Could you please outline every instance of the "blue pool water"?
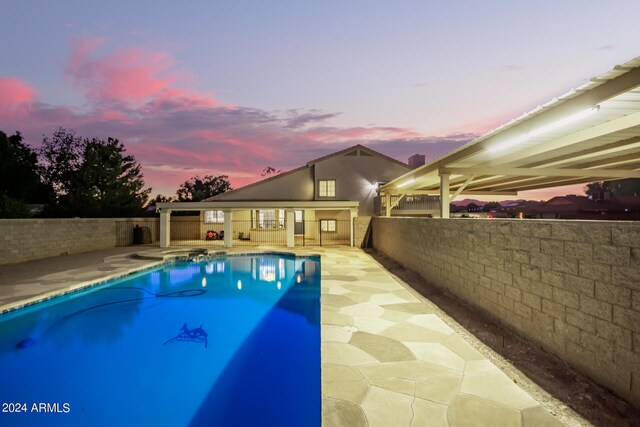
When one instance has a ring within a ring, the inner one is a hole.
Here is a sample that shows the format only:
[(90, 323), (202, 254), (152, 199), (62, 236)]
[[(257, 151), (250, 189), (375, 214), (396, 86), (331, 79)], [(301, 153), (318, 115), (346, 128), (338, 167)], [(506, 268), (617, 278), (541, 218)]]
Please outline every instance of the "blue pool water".
[(320, 426), (320, 258), (299, 258), (277, 255), (255, 255), (166, 264), (161, 267), (0, 316), (0, 425), (5, 426), (299, 426)]

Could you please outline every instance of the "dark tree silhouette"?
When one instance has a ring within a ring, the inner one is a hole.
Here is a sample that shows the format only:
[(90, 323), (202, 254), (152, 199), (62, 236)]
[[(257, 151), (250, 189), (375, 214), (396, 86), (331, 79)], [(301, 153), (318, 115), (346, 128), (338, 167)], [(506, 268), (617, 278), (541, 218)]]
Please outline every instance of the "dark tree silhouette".
[(485, 212), (490, 212), (490, 211), (501, 207), (500, 203), (496, 202), (488, 202), (482, 207), (482, 211)]
[(48, 187), (41, 181), (36, 152), (22, 142), (23, 138), (19, 132), (9, 136), (0, 130), (0, 218), (18, 218), (32, 216), (27, 203), (48, 203), (51, 194)]
[(141, 171), (141, 167), (132, 155), (125, 155), (125, 146), (116, 139), (110, 138), (104, 141), (95, 138), (83, 142), (82, 162), (74, 174), (72, 180), (72, 185), (68, 194), (69, 202), (73, 211), (82, 216), (94, 217), (99, 216), (127, 216), (139, 214), (147, 200), (151, 189), (144, 189), (145, 185)]
[(178, 201), (192, 201), (196, 202), (223, 193), (232, 189), (227, 175), (214, 176), (206, 175), (203, 179), (198, 176), (193, 177), (181, 184), (177, 192)]
[(158, 203), (168, 203), (173, 202), (177, 200), (177, 196), (165, 196), (161, 194), (157, 194), (155, 197), (149, 200), (148, 206), (154, 206)]
[(140, 214), (151, 190), (145, 189), (141, 168), (132, 155), (127, 155), (124, 145), (114, 138), (109, 138), (105, 141), (96, 138), (90, 139), (83, 139), (71, 131), (60, 128), (50, 138), (44, 137), (40, 155), (44, 179), (55, 190), (55, 203), (47, 213), (53, 216), (72, 216), (95, 217), (128, 216)]
[(69, 192), (74, 175), (80, 166), (82, 159), (83, 142), (81, 137), (77, 136), (73, 130), (68, 131), (61, 127), (54, 132), (52, 137), (43, 136), (43, 143), (39, 151), (39, 156), (44, 181), (54, 189), (55, 193), (56, 199), (66, 196)]
[(623, 179), (617, 180), (596, 182), (587, 184), (584, 189), (586, 195), (594, 199), (601, 198), (607, 191), (611, 196), (618, 197), (640, 197), (640, 179), (634, 178), (630, 178), (628, 179)]
[(280, 169), (276, 170), (276, 169), (270, 166), (266, 166), (261, 173), (262, 178), (263, 177), (266, 177), (272, 175), (278, 175), (284, 172), (282, 171), (284, 170)]

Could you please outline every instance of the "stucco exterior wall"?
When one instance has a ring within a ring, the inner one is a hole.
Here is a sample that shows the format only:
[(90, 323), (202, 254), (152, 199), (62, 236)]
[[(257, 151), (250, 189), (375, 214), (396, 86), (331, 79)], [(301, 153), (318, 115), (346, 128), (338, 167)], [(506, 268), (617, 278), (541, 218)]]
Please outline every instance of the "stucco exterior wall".
[(444, 219), (375, 217), (373, 221), (373, 244), (375, 248), (406, 267), (419, 273), (423, 278), (487, 312), (522, 335), (532, 340), (636, 404), (640, 404), (640, 223), (634, 222)]
[(335, 200), (360, 200), (359, 215), (366, 216), (373, 216), (373, 200), (377, 194), (375, 184), (380, 181), (387, 182), (401, 175), (410, 171), (409, 167), (379, 156), (363, 155), (344, 155), (325, 159), (314, 164), (315, 171), (316, 189), (315, 200), (327, 200), (318, 196), (318, 180), (336, 179), (336, 195)]
[[(53, 256), (97, 250), (115, 247), (118, 242), (118, 233), (125, 233), (125, 238), (132, 240), (132, 229), (137, 221), (140, 225), (155, 224), (159, 221), (154, 218), (138, 218), (106, 219), (0, 219), (0, 264), (10, 264)], [(151, 227), (154, 234), (156, 227)]]

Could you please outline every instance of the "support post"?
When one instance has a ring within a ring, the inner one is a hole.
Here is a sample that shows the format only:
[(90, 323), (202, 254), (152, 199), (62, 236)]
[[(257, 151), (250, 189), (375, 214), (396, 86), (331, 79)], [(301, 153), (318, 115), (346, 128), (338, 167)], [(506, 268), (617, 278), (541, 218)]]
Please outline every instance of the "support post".
[(295, 211), (287, 209), (285, 212), (286, 216), (285, 222), (286, 226), (286, 241), (287, 247), (295, 247)]
[(163, 209), (160, 213), (160, 239), (159, 243), (161, 248), (166, 248), (170, 246), (170, 219), (171, 211), (167, 209), (167, 210)]
[(223, 210), (224, 216), (224, 227), (223, 225), (224, 233), (224, 248), (231, 248), (233, 244), (233, 228), (232, 224), (233, 216), (233, 211), (229, 210)]
[(358, 215), (358, 213), (357, 209), (350, 209), (350, 222), (351, 228), (350, 226), (351, 232), (351, 237), (350, 239), (351, 247), (355, 246), (355, 219)]
[(449, 205), (450, 201), (449, 182), (449, 174), (440, 174), (440, 218), (450, 218), (450, 209)]
[(385, 195), (385, 215), (386, 217), (390, 217), (391, 215), (391, 196), (389, 192), (386, 192)]

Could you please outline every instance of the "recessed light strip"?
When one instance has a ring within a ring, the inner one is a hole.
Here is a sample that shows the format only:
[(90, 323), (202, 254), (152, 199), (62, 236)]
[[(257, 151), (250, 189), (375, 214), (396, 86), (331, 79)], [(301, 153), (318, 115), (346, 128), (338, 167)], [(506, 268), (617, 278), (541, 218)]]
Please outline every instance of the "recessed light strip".
[(411, 184), (415, 182), (415, 178), (410, 178), (410, 179), (402, 183), (397, 185), (396, 187), (398, 188), (402, 188)]
[(486, 150), (489, 152), (498, 152), (514, 146), (533, 138), (547, 133), (557, 129), (581, 120), (593, 114), (599, 110), (600, 106), (596, 104), (596, 106), (569, 116), (549, 124), (533, 130), (525, 134), (495, 145), (491, 146)]

